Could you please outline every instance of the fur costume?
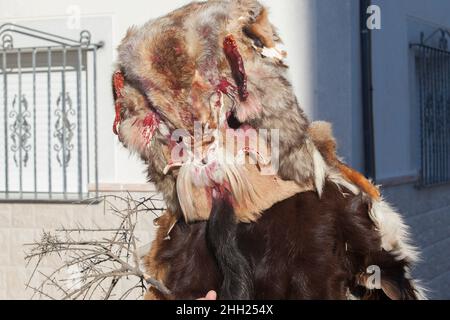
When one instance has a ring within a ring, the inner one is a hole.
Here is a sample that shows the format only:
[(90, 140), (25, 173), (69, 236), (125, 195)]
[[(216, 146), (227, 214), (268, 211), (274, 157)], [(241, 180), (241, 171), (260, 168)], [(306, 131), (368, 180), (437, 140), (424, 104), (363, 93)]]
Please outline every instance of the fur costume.
[[(336, 155), (336, 145), (330, 125), (322, 122), (310, 123), (299, 106), (287, 77), (287, 67), (283, 61), (286, 54), (281, 48), (281, 40), (268, 19), (268, 10), (255, 0), (211, 0), (206, 2), (195, 2), (137, 28), (131, 28), (119, 47), (117, 70), (113, 77), (116, 116), (113, 129), (125, 147), (140, 155), (148, 166), (148, 177), (163, 195), (169, 212), (160, 219), (158, 234), (147, 260), (149, 272), (172, 290), (172, 297), (163, 297), (151, 289), (148, 297), (171, 299), (200, 297), (211, 289), (217, 289), (221, 299), (331, 298), (419, 298), (424, 295), (409, 275), (409, 269), (418, 257), (408, 238), (408, 231), (400, 216), (381, 197), (378, 189), (361, 175), (344, 164)], [(224, 143), (229, 132), (238, 135), (250, 130), (258, 130), (266, 133), (256, 138), (257, 146), (266, 141), (270, 146), (263, 155), (247, 141), (238, 147)], [(378, 264), (382, 270), (381, 288), (373, 288), (368, 281), (367, 267)], [(274, 163), (266, 162), (279, 154), (279, 170), (271, 174), (260, 174)], [(266, 132), (278, 129), (278, 140)], [(232, 161), (224, 161), (224, 156), (231, 155)], [(196, 272), (197, 267), (209, 272)]]

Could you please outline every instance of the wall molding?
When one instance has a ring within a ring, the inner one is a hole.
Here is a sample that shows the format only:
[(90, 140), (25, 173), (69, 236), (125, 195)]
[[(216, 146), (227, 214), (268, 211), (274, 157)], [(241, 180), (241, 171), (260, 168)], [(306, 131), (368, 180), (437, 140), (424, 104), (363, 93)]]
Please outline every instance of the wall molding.
[[(98, 192), (140, 192), (157, 192), (157, 191), (154, 185), (150, 183), (143, 184), (123, 183), (98, 183)], [(95, 184), (91, 184), (87, 185), (90, 192), (95, 192)]]
[(416, 172), (416, 174), (412, 174), (393, 177), (389, 177), (385, 178), (377, 179), (377, 184), (382, 186), (383, 187), (399, 186), (400, 185), (411, 184), (415, 183), (419, 181), (419, 176)]

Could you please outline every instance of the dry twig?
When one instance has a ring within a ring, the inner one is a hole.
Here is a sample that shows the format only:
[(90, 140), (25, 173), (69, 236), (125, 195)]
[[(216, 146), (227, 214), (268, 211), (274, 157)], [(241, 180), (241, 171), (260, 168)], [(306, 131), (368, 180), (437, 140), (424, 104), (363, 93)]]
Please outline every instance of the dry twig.
[[(154, 196), (137, 201), (128, 194), (124, 197), (118, 196), (102, 196), (100, 200), (104, 203), (105, 220), (110, 215), (118, 216), (118, 226), (114, 228), (86, 228), (80, 225), (76, 228), (62, 228), (53, 232), (43, 232), (40, 240), (27, 245), (29, 249), (25, 258), (28, 265), (33, 264), (33, 270), (26, 286), (33, 291), (32, 298), (64, 299), (125, 299), (132, 296), (139, 298), (143, 296), (148, 286), (153, 286), (164, 294), (170, 294), (169, 290), (160, 282), (152, 278), (142, 270), (140, 258), (137, 252), (138, 248), (138, 240), (135, 233), (138, 215), (152, 213), (157, 217), (165, 209), (156, 207), (157, 200)], [(56, 256), (60, 258), (61, 264), (49, 273), (42, 272), (42, 262), (50, 256)], [(120, 282), (125, 282), (127, 286), (117, 289)], [(39, 284), (33, 286), (34, 281)]]

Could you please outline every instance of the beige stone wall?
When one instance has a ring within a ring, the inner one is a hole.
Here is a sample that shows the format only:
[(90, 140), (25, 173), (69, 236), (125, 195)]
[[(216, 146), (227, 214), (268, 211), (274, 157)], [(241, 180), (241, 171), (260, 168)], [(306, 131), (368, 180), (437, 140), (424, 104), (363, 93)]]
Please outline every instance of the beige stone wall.
[[(83, 204), (38, 204), (0, 203), (0, 299), (29, 299), (33, 292), (26, 288), (25, 284), (32, 271), (32, 266), (26, 266), (24, 258), (26, 249), (24, 245), (40, 238), (43, 230), (50, 231), (64, 226), (66, 228), (75, 227), (80, 224), (87, 228), (100, 227), (117, 227), (117, 221), (109, 214), (104, 215), (104, 204), (87, 205)], [(153, 220), (155, 216), (150, 213), (142, 213), (138, 222), (136, 234), (139, 238), (139, 245), (143, 246), (151, 242), (154, 232)], [(44, 262), (42, 271), (46, 272), (51, 271), (59, 261), (48, 259)], [(143, 194), (134, 193), (132, 198), (137, 199), (141, 198)]]

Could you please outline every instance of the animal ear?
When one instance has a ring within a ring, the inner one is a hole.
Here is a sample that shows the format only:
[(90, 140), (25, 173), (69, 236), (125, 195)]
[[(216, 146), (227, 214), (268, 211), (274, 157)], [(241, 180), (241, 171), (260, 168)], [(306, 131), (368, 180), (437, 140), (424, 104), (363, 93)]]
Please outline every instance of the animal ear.
[(251, 11), (249, 12), (250, 16), (249, 20), (243, 29), (244, 33), (254, 41), (256, 46), (260, 47), (273, 48), (276, 46), (274, 29), (272, 25), (269, 20), (269, 13), (267, 8), (261, 6), (260, 10), (256, 12)]
[(240, 25), (245, 36), (249, 37), (253, 42), (255, 48), (260, 52), (262, 56), (273, 58), (277, 61), (282, 61), (287, 56), (287, 52), (283, 49), (281, 40), (277, 33), (275, 28), (269, 20), (269, 12), (267, 8), (261, 5), (258, 1), (252, 0), (237, 0), (238, 6), (237, 6)]

